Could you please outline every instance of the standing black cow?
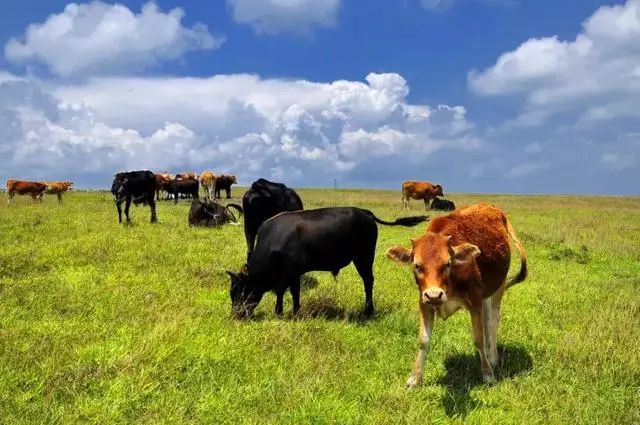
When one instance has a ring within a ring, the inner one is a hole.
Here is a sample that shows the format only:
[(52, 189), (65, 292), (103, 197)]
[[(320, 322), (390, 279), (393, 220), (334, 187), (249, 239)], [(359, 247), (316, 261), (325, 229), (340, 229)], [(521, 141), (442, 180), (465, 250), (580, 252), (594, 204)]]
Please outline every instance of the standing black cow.
[(283, 184), (269, 181), (262, 178), (254, 182), (244, 195), (242, 204), (245, 216), (244, 223), (244, 229), (247, 246), (247, 261), (251, 258), (258, 229), (263, 222), (281, 212), (303, 210), (303, 204), (297, 193)]
[(430, 208), (432, 209), (446, 211), (451, 211), (455, 210), (455, 205), (452, 201), (435, 197), (432, 201)]
[(214, 199), (221, 199), (220, 194), (221, 190), (225, 190), (227, 199), (231, 198), (231, 184), (237, 184), (237, 180), (235, 175), (221, 175), (216, 178), (214, 185)]
[(199, 184), (198, 180), (192, 179), (186, 179), (180, 180), (174, 179), (168, 183), (165, 190), (171, 195), (174, 195), (174, 203), (177, 204), (180, 194), (182, 194), (193, 197), (195, 199), (199, 199)]
[(126, 201), (125, 208), (126, 223), (130, 223), (129, 211), (132, 200), (135, 205), (142, 204), (149, 204), (151, 211), (151, 223), (157, 222), (155, 198), (156, 180), (154, 175), (151, 171), (145, 170), (143, 171), (134, 171), (117, 173), (114, 177), (111, 190), (117, 207), (119, 223), (122, 223), (122, 211), (121, 204)]
[(340, 207), (282, 213), (264, 222), (258, 232), (258, 240), (255, 251), (247, 265), (239, 274), (227, 272), (231, 279), (230, 293), (233, 313), (239, 317), (250, 315), (257, 306), (266, 291), (275, 290), (277, 299), (275, 309), (276, 314), (282, 314), (284, 294), (288, 287), (292, 295), (294, 315), (299, 311), (300, 278), (304, 273), (312, 271), (330, 271), (335, 277), (341, 269), (353, 262), (364, 283), (365, 293), (365, 314), (370, 315), (374, 312), (373, 295), (373, 266), (378, 229), (376, 224), (412, 226), (427, 220), (426, 216), (400, 218), (393, 222), (387, 222), (379, 219), (370, 211), (353, 207)]

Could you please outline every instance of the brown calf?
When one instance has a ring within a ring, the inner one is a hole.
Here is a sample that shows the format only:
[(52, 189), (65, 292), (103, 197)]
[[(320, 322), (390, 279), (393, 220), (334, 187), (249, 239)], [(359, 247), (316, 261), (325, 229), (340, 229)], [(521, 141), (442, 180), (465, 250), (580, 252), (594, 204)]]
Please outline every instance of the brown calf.
[[(467, 309), (471, 315), (474, 342), (479, 353), (483, 378), (486, 383), (495, 383), (494, 370), (498, 361), (497, 344), (496, 340), (500, 317), (500, 304), (505, 290), (513, 284), (523, 281), (527, 274), (527, 262), (526, 253), (509, 221), (501, 210), (488, 204), (479, 203), (433, 219), (424, 235), (412, 240), (412, 249), (401, 247), (390, 248), (385, 255), (401, 263), (413, 265), (414, 276), (420, 293), (419, 301), (420, 317), (419, 350), (413, 371), (407, 382), (407, 387), (413, 387), (421, 381), (425, 356), (429, 348), (435, 314), (445, 320), (461, 308)], [(521, 257), (521, 267), (517, 276), (507, 281), (511, 253), (509, 241), (509, 235), (513, 239)]]
[(154, 175), (156, 183), (156, 200), (159, 201), (160, 199), (160, 192), (161, 190), (166, 191), (166, 189), (168, 185), (172, 180), (171, 176), (167, 173), (154, 173)]
[(213, 172), (209, 171), (203, 171), (200, 176), (200, 182), (201, 186), (204, 190), (205, 194), (205, 198), (211, 200), (214, 198), (214, 191), (216, 176)]
[(425, 206), (429, 210), (429, 202), (437, 196), (444, 196), (442, 186), (438, 184), (434, 184), (424, 181), (405, 181), (402, 185), (402, 201), (405, 209), (409, 209), (409, 199), (424, 200)]
[(38, 201), (42, 201), (42, 197), (44, 192), (47, 188), (47, 184), (40, 182), (24, 181), (18, 180), (10, 179), (6, 181), (7, 193), (7, 202), (11, 203), (15, 194), (22, 195), (29, 194), (32, 198), (34, 202)]
[(50, 182), (48, 181), (44, 183), (47, 185), (47, 189), (45, 191), (46, 194), (57, 194), (58, 203), (61, 204), (62, 202), (62, 194), (67, 191), (72, 189), (70, 188), (74, 183), (70, 181), (64, 181), (60, 182), (54, 181)]

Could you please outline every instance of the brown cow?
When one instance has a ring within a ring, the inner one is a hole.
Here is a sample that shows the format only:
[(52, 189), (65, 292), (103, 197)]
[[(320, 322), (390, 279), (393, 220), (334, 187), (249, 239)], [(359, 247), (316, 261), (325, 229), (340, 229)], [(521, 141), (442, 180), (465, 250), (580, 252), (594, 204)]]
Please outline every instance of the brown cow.
[(52, 182), (46, 181), (48, 182), (43, 182), (47, 185), (47, 189), (45, 191), (46, 194), (53, 194), (57, 195), (58, 203), (61, 204), (62, 202), (62, 194), (67, 191), (72, 189), (70, 188), (74, 183), (70, 181), (50, 181)]
[(166, 189), (168, 185), (172, 180), (171, 176), (167, 173), (154, 173), (154, 175), (156, 183), (156, 200), (159, 201), (160, 199), (160, 192), (161, 190), (166, 191)]
[(19, 180), (10, 179), (6, 181), (7, 193), (7, 202), (11, 203), (15, 194), (22, 195), (29, 194), (32, 198), (34, 202), (38, 201), (42, 201), (42, 197), (44, 192), (47, 188), (46, 184), (42, 182), (23, 181)]
[(211, 200), (214, 198), (214, 191), (216, 176), (213, 172), (209, 171), (203, 171), (200, 176), (200, 182), (201, 186), (204, 190), (205, 194), (205, 198)]
[[(494, 370), (498, 361), (496, 340), (500, 317), (500, 304), (504, 293), (507, 288), (524, 280), (527, 274), (527, 260), (526, 253), (509, 221), (501, 210), (488, 204), (480, 203), (431, 220), (425, 235), (412, 240), (412, 249), (401, 247), (390, 248), (385, 255), (401, 263), (413, 265), (414, 276), (420, 293), (419, 301), (420, 317), (419, 350), (413, 371), (407, 382), (407, 387), (413, 387), (421, 381), (425, 356), (429, 348), (435, 313), (444, 320), (461, 308), (467, 309), (471, 315), (474, 342), (480, 355), (482, 376), (485, 383), (495, 383)], [(521, 258), (520, 272), (510, 280), (506, 280), (510, 263), (510, 252), (509, 236), (513, 239)]]
[(184, 173), (180, 173), (175, 175), (175, 180), (198, 180), (198, 175), (192, 172), (186, 172)]
[(409, 209), (409, 199), (424, 200), (426, 209), (429, 209), (429, 201), (437, 196), (444, 196), (442, 186), (438, 184), (434, 184), (424, 181), (405, 181), (402, 185), (402, 201), (405, 209)]

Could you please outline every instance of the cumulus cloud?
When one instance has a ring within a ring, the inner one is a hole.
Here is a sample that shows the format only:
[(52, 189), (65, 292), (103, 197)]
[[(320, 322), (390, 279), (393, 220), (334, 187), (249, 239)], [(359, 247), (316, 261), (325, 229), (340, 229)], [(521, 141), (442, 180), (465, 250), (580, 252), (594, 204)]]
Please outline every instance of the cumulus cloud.
[(599, 9), (583, 23), (582, 30), (574, 40), (561, 40), (556, 36), (531, 39), (523, 43), (517, 48), (500, 56), (494, 65), (482, 71), (473, 70), (468, 77), (470, 87), (478, 94), (487, 96), (508, 95), (525, 96), (524, 110), (514, 122), (518, 126), (539, 126), (561, 113), (573, 113), (578, 115), (577, 123), (584, 126), (593, 125), (622, 117), (631, 118), (640, 116), (640, 64), (640, 0), (628, 0), (624, 5), (606, 6)]
[(292, 33), (307, 34), (317, 27), (330, 27), (335, 25), (340, 4), (340, 0), (226, 0), (234, 20), (239, 23), (250, 25), (256, 33), (261, 34)]
[(42, 63), (54, 74), (65, 77), (89, 73), (93, 75), (124, 71), (139, 70), (162, 61), (174, 60), (191, 51), (217, 49), (225, 38), (212, 35), (206, 26), (200, 23), (188, 28), (181, 23), (185, 12), (178, 7), (165, 13), (153, 2), (146, 3), (137, 15), (126, 6), (119, 4), (113, 5), (97, 1), (86, 4), (69, 3), (62, 13), (51, 15), (42, 23), (30, 24), (21, 38), (11, 38), (5, 46), (5, 55), (8, 60), (16, 64)]
[(20, 170), (35, 170), (39, 173), (59, 175), (71, 169), (81, 173), (108, 175), (120, 169), (145, 168), (157, 170), (211, 169), (236, 172), (245, 183), (260, 176), (278, 178), (285, 176), (290, 183), (323, 184), (336, 178), (348, 181), (376, 162), (387, 162), (399, 167), (408, 164), (418, 164), (441, 150), (471, 151), (478, 149), (482, 141), (471, 133), (473, 126), (466, 118), (466, 110), (459, 106), (410, 104), (407, 100), (409, 89), (406, 81), (398, 74), (369, 74), (363, 82), (342, 80), (329, 83), (318, 83), (302, 80), (261, 79), (258, 75), (215, 75), (208, 78), (102, 78), (80, 83), (59, 86), (28, 80), (0, 82), (0, 140), (0, 151), (7, 153), (0, 161), (0, 168), (12, 174)]

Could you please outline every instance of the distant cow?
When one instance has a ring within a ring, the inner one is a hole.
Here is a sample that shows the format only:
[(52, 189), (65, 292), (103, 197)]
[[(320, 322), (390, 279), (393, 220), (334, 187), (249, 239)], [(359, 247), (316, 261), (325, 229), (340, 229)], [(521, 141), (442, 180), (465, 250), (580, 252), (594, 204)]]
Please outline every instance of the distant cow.
[(405, 209), (409, 209), (409, 199), (424, 200), (425, 206), (429, 210), (429, 201), (437, 196), (444, 196), (442, 186), (438, 184), (434, 184), (423, 181), (405, 181), (402, 185), (402, 201)]
[(200, 176), (200, 184), (203, 189), (205, 193), (205, 198), (210, 200), (214, 198), (214, 189), (215, 185), (216, 177), (214, 173), (210, 171), (204, 171)]
[(154, 173), (154, 175), (156, 183), (156, 200), (159, 201), (160, 199), (160, 191), (164, 191), (166, 192), (168, 184), (173, 180), (168, 173)]
[(155, 198), (156, 180), (154, 174), (150, 171), (134, 171), (117, 173), (114, 177), (111, 190), (117, 207), (119, 223), (122, 223), (122, 203), (126, 201), (125, 208), (126, 223), (130, 223), (129, 211), (132, 199), (135, 205), (142, 204), (148, 204), (151, 210), (151, 223), (157, 222)]
[(430, 204), (431, 209), (446, 211), (451, 211), (455, 210), (455, 205), (452, 201), (436, 197), (432, 200), (431, 205)]
[(247, 246), (247, 262), (252, 254), (256, 235), (259, 227), (266, 220), (283, 211), (295, 211), (303, 209), (303, 204), (297, 193), (283, 184), (269, 181), (261, 178), (253, 182), (249, 190), (244, 194), (242, 203), (245, 216), (244, 221), (244, 229)]
[[(497, 333), (500, 317), (500, 303), (506, 289), (524, 280), (527, 274), (527, 260), (526, 253), (514, 230), (504, 213), (496, 207), (482, 203), (457, 210), (452, 213), (432, 219), (425, 235), (412, 240), (412, 248), (394, 247), (387, 251), (388, 257), (401, 263), (412, 265), (415, 279), (418, 286), (420, 313), (419, 350), (413, 372), (407, 382), (407, 386), (412, 387), (421, 382), (425, 357), (429, 348), (435, 313), (444, 320), (461, 308), (467, 309), (471, 315), (474, 342), (479, 353), (483, 378), (486, 383), (495, 382), (494, 369), (498, 365)], [(506, 278), (509, 270), (511, 254), (509, 236), (513, 239), (521, 259), (520, 272), (507, 282)]]
[(232, 208), (236, 209), (238, 213), (242, 214), (243, 210), (241, 206), (236, 204), (229, 204), (225, 206), (218, 203), (212, 200), (207, 200), (203, 201), (198, 199), (192, 201), (189, 214), (189, 226), (206, 227), (212, 227), (228, 223), (237, 223), (237, 219), (230, 209)]
[(275, 309), (276, 314), (282, 314), (284, 294), (288, 287), (292, 295), (294, 315), (300, 309), (300, 279), (303, 274), (312, 271), (330, 271), (335, 277), (342, 268), (353, 262), (364, 283), (365, 291), (365, 314), (370, 315), (374, 312), (373, 293), (373, 266), (378, 229), (376, 224), (411, 226), (427, 220), (426, 216), (401, 218), (392, 223), (378, 219), (371, 211), (350, 207), (342, 207), (280, 213), (266, 221), (259, 228), (256, 248), (247, 265), (239, 274), (227, 272), (231, 278), (230, 294), (233, 312), (239, 317), (250, 315), (257, 306), (266, 291), (275, 290), (277, 299)]
[(231, 185), (237, 183), (236, 175), (221, 175), (216, 178), (215, 183), (215, 190), (214, 199), (221, 199), (220, 191), (224, 189), (226, 193), (226, 198), (229, 199), (231, 198)]
[(31, 195), (33, 202), (42, 201), (43, 194), (47, 188), (46, 184), (42, 182), (25, 181), (10, 179), (6, 181), (7, 193), (7, 202), (10, 204), (16, 194), (21, 195)]
[(166, 189), (169, 194), (174, 196), (174, 203), (177, 204), (180, 194), (190, 196), (195, 199), (199, 199), (199, 185), (198, 180), (192, 179), (185, 179), (183, 180), (173, 180), (167, 185)]
[(48, 181), (44, 183), (47, 185), (47, 189), (45, 191), (46, 194), (55, 194), (57, 197), (59, 205), (62, 203), (62, 194), (67, 191), (71, 189), (73, 182), (69, 181), (63, 181), (59, 182), (55, 181)]

